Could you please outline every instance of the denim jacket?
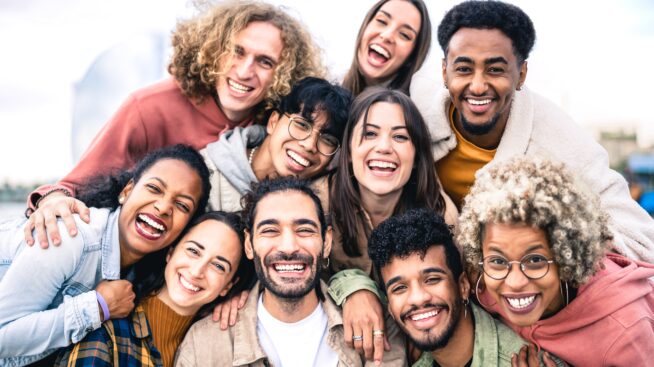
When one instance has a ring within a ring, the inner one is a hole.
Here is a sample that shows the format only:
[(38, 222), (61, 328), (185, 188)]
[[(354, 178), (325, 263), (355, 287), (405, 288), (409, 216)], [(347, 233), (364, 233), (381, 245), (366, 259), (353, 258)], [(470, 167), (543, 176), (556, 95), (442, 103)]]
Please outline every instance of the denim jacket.
[(62, 244), (43, 249), (39, 246), (26, 246), (23, 233), (25, 220), (15, 220), (0, 224), (0, 366), (22, 366), (43, 358), (57, 349), (80, 341), (88, 333), (100, 327), (101, 323), (95, 289), (96, 285), (103, 279), (115, 280), (120, 278), (120, 252), (118, 234), (118, 222), (119, 210), (97, 209), (91, 207), (91, 222), (87, 224), (75, 216), (78, 232), (75, 237), (70, 237), (62, 221), (58, 223)]

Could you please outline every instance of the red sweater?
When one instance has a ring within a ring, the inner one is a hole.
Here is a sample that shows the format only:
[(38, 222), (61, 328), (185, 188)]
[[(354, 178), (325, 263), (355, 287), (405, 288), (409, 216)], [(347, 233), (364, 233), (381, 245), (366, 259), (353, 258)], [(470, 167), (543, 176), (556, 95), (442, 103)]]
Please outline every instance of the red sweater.
[(237, 124), (229, 121), (212, 98), (205, 98), (201, 104), (195, 104), (183, 95), (174, 79), (171, 78), (132, 93), (110, 120), (99, 132), (74, 168), (55, 185), (43, 185), (28, 196), (28, 206), (34, 209), (34, 203), (46, 192), (58, 186), (66, 188), (74, 195), (76, 187), (90, 177), (116, 169), (126, 169), (131, 167), (150, 151), (180, 143), (190, 145), (197, 149), (204, 148), (208, 143), (216, 141), (222, 133), (237, 126), (245, 126), (250, 124), (250, 118)]

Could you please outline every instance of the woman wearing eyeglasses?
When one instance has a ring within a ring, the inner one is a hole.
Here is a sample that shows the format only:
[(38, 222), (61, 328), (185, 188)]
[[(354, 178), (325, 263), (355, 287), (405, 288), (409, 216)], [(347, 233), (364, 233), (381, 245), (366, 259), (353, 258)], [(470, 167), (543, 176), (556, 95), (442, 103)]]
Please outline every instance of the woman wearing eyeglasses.
[(288, 95), (283, 98), (270, 115), (266, 126), (255, 125), (244, 129), (240, 128), (224, 133), (218, 141), (210, 144), (201, 151), (212, 174), (212, 189), (208, 206), (212, 210), (237, 211), (241, 209), (240, 198), (249, 189), (251, 182), (257, 182), (264, 178), (271, 178), (283, 176), (295, 176), (305, 179), (314, 178), (325, 171), (329, 163), (339, 149), (348, 114), (351, 98), (350, 93), (344, 89), (319, 78), (308, 77), (297, 83)]
[(598, 198), (589, 192), (566, 171), (562, 164), (521, 157), (493, 167), (480, 174), (466, 199), (459, 221), (458, 243), (463, 247), (467, 265), (481, 274), (475, 288), (481, 306), (498, 315), (525, 338), (574, 365), (593, 366), (654, 366), (654, 286), (648, 278), (654, 276), (654, 265), (631, 260), (608, 251), (612, 237), (608, 228), (608, 216), (600, 209)]

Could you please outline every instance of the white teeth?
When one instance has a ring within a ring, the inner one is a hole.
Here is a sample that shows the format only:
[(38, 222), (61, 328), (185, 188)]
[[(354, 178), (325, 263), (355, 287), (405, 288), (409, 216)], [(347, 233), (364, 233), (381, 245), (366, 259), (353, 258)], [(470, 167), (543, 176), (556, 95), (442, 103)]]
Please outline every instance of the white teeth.
[(532, 304), (535, 299), (535, 295), (532, 296), (523, 298), (505, 298), (507, 299), (511, 306), (511, 307), (519, 309), (524, 308)]
[(279, 272), (301, 272), (305, 269), (303, 264), (298, 264), (282, 265), (279, 264), (275, 265), (275, 270)]
[(440, 312), (438, 311), (432, 311), (428, 312), (411, 316), (411, 318), (413, 321), (417, 321), (431, 317), (435, 316)]
[(491, 99), (481, 100), (467, 99), (467, 102), (473, 105), (485, 105), (490, 103), (491, 101)]
[(288, 149), (287, 153), (294, 161), (301, 165), (305, 167), (308, 167), (310, 164), (310, 162), (302, 157), (298, 154), (293, 151), (289, 150)]
[(395, 163), (391, 162), (381, 161), (373, 160), (368, 163), (369, 167), (387, 168), (391, 168), (393, 169), (397, 168), (397, 165)]
[(228, 79), (228, 83), (229, 85), (232, 89), (238, 91), (236, 92), (244, 93), (248, 92), (254, 89), (254, 88), (238, 83), (230, 79)]
[(371, 44), (369, 48), (380, 54), (386, 58), (390, 58), (390, 54), (385, 49), (380, 46), (376, 44)]
[(158, 230), (163, 232), (165, 230), (164, 226), (154, 221), (144, 214), (140, 214), (138, 217), (140, 220), (146, 223), (150, 226)]
[(200, 287), (195, 286), (188, 282), (184, 277), (180, 275), (180, 277), (179, 277), (181, 285), (185, 288), (194, 292), (196, 292), (200, 290)]

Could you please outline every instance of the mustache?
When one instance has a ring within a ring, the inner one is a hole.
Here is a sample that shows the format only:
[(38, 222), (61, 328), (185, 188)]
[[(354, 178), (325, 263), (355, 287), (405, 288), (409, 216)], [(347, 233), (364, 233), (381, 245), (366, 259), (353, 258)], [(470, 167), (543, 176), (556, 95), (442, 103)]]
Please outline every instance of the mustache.
[(401, 321), (405, 321), (409, 316), (411, 314), (415, 313), (420, 310), (433, 308), (439, 309), (446, 310), (450, 308), (445, 304), (438, 304), (428, 303), (426, 304), (425, 304), (420, 307), (414, 305), (408, 310), (404, 312), (400, 315), (400, 319)]
[(264, 258), (264, 262), (265, 266), (270, 266), (275, 263), (284, 261), (291, 262), (291, 261), (304, 263), (308, 265), (308, 266), (312, 266), (315, 261), (314, 257), (309, 255), (297, 253), (290, 254), (282, 253), (282, 252), (267, 256)]

